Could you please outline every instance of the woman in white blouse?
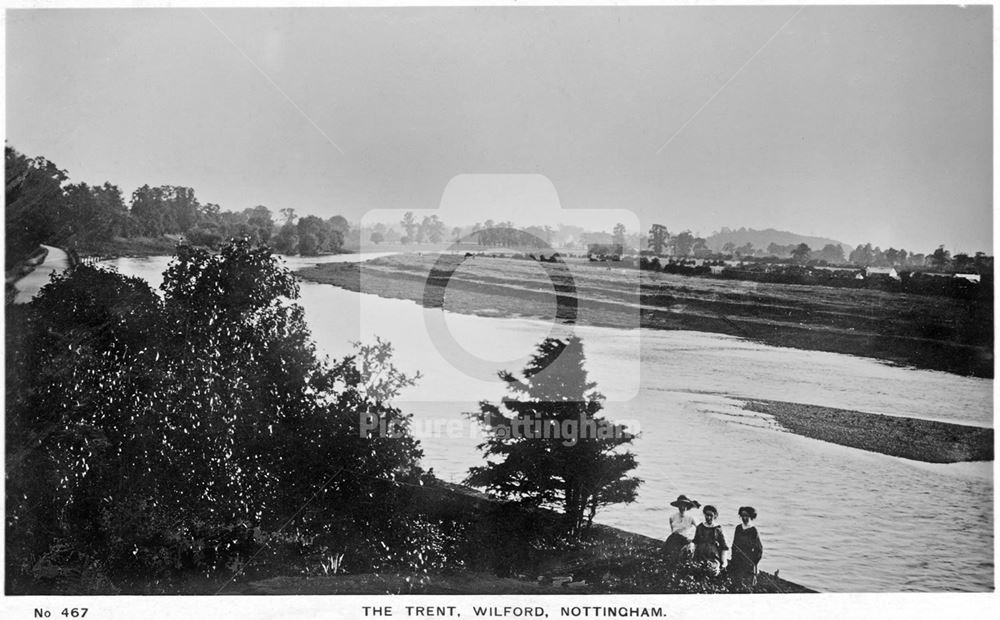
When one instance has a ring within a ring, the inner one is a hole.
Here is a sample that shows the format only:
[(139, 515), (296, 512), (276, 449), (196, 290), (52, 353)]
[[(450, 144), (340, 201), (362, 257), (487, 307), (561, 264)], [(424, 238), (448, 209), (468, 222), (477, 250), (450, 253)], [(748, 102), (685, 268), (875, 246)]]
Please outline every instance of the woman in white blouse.
[(693, 540), (698, 523), (696, 518), (697, 512), (692, 509), (700, 505), (695, 501), (681, 494), (671, 505), (677, 508), (677, 512), (670, 515), (669, 520), (671, 531), (664, 544), (663, 549), (664, 558), (669, 564), (673, 565), (691, 558), (694, 550)]

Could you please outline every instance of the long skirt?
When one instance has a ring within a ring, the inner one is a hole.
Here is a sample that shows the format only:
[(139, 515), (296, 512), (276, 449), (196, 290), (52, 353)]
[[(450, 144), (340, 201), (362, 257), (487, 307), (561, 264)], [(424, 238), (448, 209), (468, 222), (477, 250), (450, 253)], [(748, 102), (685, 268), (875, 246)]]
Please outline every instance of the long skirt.
[(666, 540), (661, 551), (666, 562), (673, 565), (678, 564), (691, 558), (693, 554), (694, 548), (692, 541), (677, 532), (673, 532)]
[(728, 573), (735, 579), (746, 581), (755, 581), (756, 575), (758, 570), (756, 565), (748, 556), (747, 558), (738, 547), (734, 547), (731, 560), (729, 564)]

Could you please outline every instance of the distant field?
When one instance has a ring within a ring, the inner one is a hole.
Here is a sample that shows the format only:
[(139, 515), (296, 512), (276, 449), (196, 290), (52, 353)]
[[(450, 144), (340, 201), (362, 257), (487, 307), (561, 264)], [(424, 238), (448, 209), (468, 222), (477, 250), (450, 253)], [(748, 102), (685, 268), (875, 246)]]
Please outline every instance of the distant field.
[[(418, 254), (423, 253), (436, 253), (444, 251), (459, 252), (481, 252), (489, 254), (516, 253), (538, 253), (538, 249), (526, 247), (500, 248), (493, 246), (488, 246), (475, 243), (457, 243), (449, 241), (436, 244), (419, 244), (381, 243), (380, 244), (366, 243), (359, 245), (351, 243), (345, 243), (343, 250), (349, 252), (376, 252), (380, 253), (389, 252)], [(558, 251), (562, 253), (584, 253), (586, 249), (566, 250), (560, 250), (547, 249), (542, 251), (547, 255), (554, 251)]]
[[(852, 354), (920, 367), (983, 377), (993, 377), (993, 309), (966, 300), (892, 293), (874, 290), (747, 282), (636, 271), (578, 259), (568, 259), (576, 288), (575, 296), (588, 324), (624, 327), (634, 326), (635, 313), (639, 311), (643, 328), (680, 329), (737, 335), (772, 345)], [(321, 265), (299, 271), (301, 277), (358, 291), (361, 287), (360, 269), (365, 269), (364, 291), (385, 297), (409, 299), (434, 307), (444, 304), (447, 309), (468, 314), (553, 317), (555, 310), (552, 283), (539, 264), (534, 261), (483, 257), (463, 261), (461, 255), (450, 259), (462, 263), (445, 288), (439, 278), (427, 279), (438, 255), (407, 254), (385, 257), (359, 265), (346, 263)], [(641, 286), (641, 299), (635, 296), (635, 281)], [(640, 309), (630, 304), (641, 300)]]

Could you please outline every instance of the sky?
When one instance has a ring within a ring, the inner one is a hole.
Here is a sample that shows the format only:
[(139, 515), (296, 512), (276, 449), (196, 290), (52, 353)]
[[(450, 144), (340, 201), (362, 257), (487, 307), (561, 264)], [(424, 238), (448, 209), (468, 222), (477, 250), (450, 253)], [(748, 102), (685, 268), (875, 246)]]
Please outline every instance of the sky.
[(741, 6), (737, 7), (418, 8), (11, 10), (6, 13), (6, 141), (28, 156), (47, 156), (77, 181), (117, 184), (127, 196), (140, 184), (193, 186), (199, 199), (234, 211), (255, 205), (359, 221), (371, 210), (440, 209), (448, 225), (511, 219), (508, 215), (561, 211), (562, 222), (601, 227), (625, 209), (639, 228), (655, 223), (706, 235), (723, 227), (770, 228), (926, 253), (943, 244), (954, 251), (992, 251), (992, 8), (988, 6)]

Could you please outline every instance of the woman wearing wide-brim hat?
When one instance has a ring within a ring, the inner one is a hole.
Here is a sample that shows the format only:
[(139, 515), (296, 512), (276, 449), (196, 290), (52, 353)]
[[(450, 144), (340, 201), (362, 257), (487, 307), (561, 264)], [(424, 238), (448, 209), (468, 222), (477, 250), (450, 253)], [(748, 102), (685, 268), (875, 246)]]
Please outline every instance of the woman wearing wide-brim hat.
[(669, 504), (677, 508), (677, 512), (670, 515), (669, 520), (671, 531), (665, 542), (662, 550), (664, 558), (669, 564), (674, 565), (691, 558), (694, 549), (692, 542), (698, 523), (693, 514), (693, 508), (699, 506), (698, 502), (682, 494), (674, 501)]
[(763, 547), (756, 527), (749, 523), (757, 518), (757, 511), (752, 506), (743, 506), (737, 511), (742, 523), (736, 526), (731, 552), (731, 558), (729, 568), (729, 574), (735, 579), (743, 581), (755, 581), (759, 563), (762, 557)]

